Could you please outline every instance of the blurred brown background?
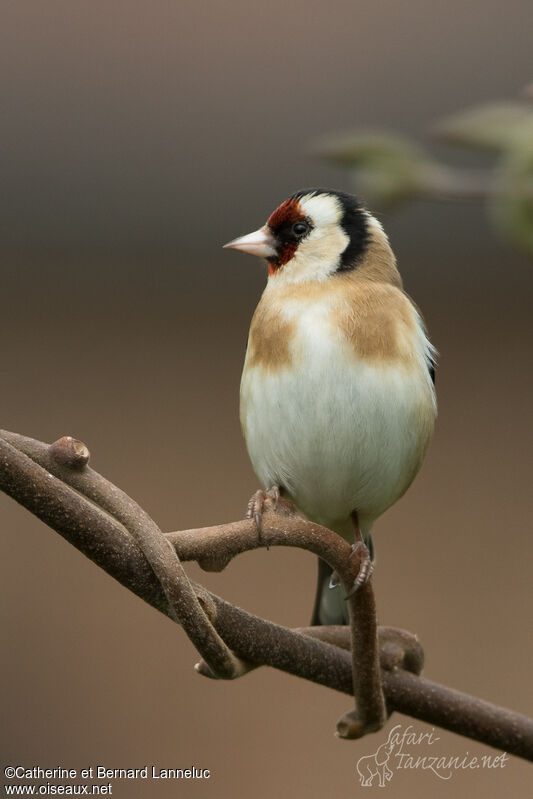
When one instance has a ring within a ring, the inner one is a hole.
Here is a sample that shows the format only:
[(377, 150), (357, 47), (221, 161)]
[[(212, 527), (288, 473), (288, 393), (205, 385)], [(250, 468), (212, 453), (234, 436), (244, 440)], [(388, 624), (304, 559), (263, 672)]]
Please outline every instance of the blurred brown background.
[[(249, 321), (266, 278), (255, 260), (219, 250), (222, 242), (260, 225), (276, 204), (297, 188), (322, 184), (350, 190), (347, 174), (310, 159), (306, 147), (314, 137), (360, 125), (393, 128), (420, 136), (435, 118), (478, 102), (516, 95), (532, 77), (531, 32), (533, 17), (530, 1), (452, 3), (384, 2), (281, 3), (61, 2), (4, 4), (0, 78), (3, 93), (1, 225), (2, 277), (2, 426), (49, 442), (69, 433), (88, 443), (93, 465), (143, 504), (165, 530), (202, 526), (240, 517), (256, 485), (238, 425), (238, 386)], [(408, 290), (421, 305), (441, 358), (437, 379), (440, 407), (437, 433), (423, 470), (405, 498), (376, 524), (377, 567), (375, 580), (380, 620), (418, 633), (426, 651), (425, 676), (532, 715), (531, 686), (531, 376), (531, 263), (499, 243), (478, 206), (414, 206), (383, 215)], [(114, 782), (114, 796), (345, 796), (360, 791), (354, 764), (386, 739), (386, 731), (356, 743), (333, 738), (336, 719), (349, 707), (349, 698), (273, 671), (259, 670), (234, 683), (209, 682), (194, 674), (195, 653), (180, 629), (127, 592), (12, 501), (0, 495), (2, 527), (2, 683), (4, 695), (2, 757), (6, 764), (51, 767), (210, 767), (210, 782)], [(299, 551), (277, 550), (245, 554), (220, 575), (192, 574), (224, 597), (270, 619), (293, 626), (308, 623), (314, 590), (315, 558)], [(397, 798), (427, 791), (436, 797), (526, 796), (530, 766), (512, 757), (504, 769), (456, 773), (448, 782), (420, 770), (396, 772), (386, 791)], [(471, 741), (440, 731), (439, 754), (492, 753)]]

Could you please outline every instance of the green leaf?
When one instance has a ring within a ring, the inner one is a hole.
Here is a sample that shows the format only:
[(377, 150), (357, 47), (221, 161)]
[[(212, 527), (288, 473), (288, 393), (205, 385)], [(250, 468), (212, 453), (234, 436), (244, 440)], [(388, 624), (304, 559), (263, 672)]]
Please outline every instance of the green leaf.
[(342, 135), (327, 137), (316, 142), (312, 147), (312, 153), (333, 163), (348, 167), (352, 170), (360, 191), (369, 199), (380, 205), (388, 205), (417, 194), (425, 184), (427, 171), (434, 168), (434, 164), (424, 152), (403, 138), (380, 131), (360, 131)]
[(473, 108), (445, 118), (434, 125), (431, 131), (440, 138), (451, 143), (472, 147), (500, 151), (512, 147), (515, 140), (522, 135), (522, 131), (533, 121), (533, 112), (529, 104), (512, 102), (503, 102), (484, 105)]
[(520, 248), (533, 256), (533, 118), (528, 126), (524, 126), (519, 137), (515, 139), (513, 147), (505, 154), (498, 171), (498, 177), (490, 208), (492, 218), (504, 235)]

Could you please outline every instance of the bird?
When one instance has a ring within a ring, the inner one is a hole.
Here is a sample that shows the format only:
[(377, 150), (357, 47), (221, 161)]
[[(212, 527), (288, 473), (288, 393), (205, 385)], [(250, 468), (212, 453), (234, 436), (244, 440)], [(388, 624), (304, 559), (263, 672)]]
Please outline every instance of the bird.
[[(371, 533), (374, 522), (406, 492), (420, 468), (433, 434), (437, 410), (435, 387), (436, 349), (431, 344), (421, 312), (405, 291), (389, 241), (380, 222), (353, 195), (330, 189), (314, 188), (297, 191), (279, 205), (260, 229), (231, 241), (223, 247), (262, 257), (268, 264), (268, 281), (251, 321), (240, 389), (240, 420), (249, 456), (263, 489), (251, 501), (248, 514), (260, 524), (261, 498), (285, 496), (309, 520), (333, 530), (354, 546), (363, 548), (359, 583), (370, 577), (374, 555)], [(346, 593), (325, 562), (319, 560), (319, 577), (311, 624), (348, 624)]]

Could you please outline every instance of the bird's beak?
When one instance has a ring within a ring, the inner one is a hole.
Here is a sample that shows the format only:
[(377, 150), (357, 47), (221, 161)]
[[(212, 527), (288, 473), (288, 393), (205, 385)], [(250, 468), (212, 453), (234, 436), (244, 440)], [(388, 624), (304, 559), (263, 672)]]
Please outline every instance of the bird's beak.
[(266, 258), (276, 257), (275, 241), (268, 227), (266, 225), (261, 228), (247, 235), (235, 239), (224, 245), (224, 248), (230, 248), (242, 251), (246, 253)]

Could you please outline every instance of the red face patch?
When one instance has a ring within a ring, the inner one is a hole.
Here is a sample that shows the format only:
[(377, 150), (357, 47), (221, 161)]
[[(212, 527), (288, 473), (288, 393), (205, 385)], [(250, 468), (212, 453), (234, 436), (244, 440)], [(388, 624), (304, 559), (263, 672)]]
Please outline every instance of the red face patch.
[(285, 201), (272, 213), (267, 222), (278, 242), (278, 255), (276, 260), (269, 263), (269, 274), (273, 274), (282, 266), (288, 263), (295, 254), (298, 244), (289, 233), (290, 229), (295, 222), (306, 220), (298, 199), (290, 198)]
[(277, 263), (282, 266), (289, 262), (293, 257), (295, 253), (297, 248), (297, 244), (289, 243), (284, 245), (278, 255)]
[(273, 230), (284, 225), (289, 225), (305, 218), (298, 200), (290, 198), (283, 202), (270, 216), (267, 223)]

